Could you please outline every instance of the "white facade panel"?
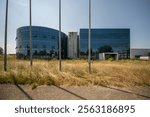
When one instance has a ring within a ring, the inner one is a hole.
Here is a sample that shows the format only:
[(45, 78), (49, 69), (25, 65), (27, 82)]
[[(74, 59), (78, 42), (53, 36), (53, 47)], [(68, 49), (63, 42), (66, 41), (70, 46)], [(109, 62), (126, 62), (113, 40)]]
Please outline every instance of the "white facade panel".
[(78, 33), (76, 32), (69, 32), (68, 37), (68, 58), (74, 59), (78, 57), (78, 48), (77, 43), (78, 45)]

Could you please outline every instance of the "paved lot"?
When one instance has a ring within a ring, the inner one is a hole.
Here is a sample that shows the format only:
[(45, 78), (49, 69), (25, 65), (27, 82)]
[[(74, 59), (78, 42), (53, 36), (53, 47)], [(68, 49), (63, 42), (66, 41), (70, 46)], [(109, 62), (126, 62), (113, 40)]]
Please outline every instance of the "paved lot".
[(26, 100), (30, 99), (37, 100), (87, 100), (130, 100), (150, 100), (150, 87), (131, 87), (127, 89), (126, 88), (106, 87), (101, 86), (95, 87), (83, 87), (73, 86), (65, 87), (49, 86), (45, 86), (47, 85), (40, 86), (33, 90), (32, 91), (32, 87), (27, 85), (15, 85), (5, 84), (1, 84), (0, 87), (0, 99), (3, 100)]

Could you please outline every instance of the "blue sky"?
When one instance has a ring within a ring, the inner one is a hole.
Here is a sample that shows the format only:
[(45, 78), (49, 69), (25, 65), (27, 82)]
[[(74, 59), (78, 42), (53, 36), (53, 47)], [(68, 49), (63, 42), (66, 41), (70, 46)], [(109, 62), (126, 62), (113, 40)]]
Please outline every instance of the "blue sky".
[[(150, 0), (92, 0), (92, 28), (130, 28), (131, 30), (131, 48), (150, 48)], [(62, 31), (66, 33), (66, 34), (70, 31), (79, 31), (80, 28), (88, 28), (88, 0), (62, 0)], [(28, 6), (29, 0), (9, 0), (9, 9), (8, 32), (8, 53), (15, 53), (15, 48), (16, 44), (15, 40), (16, 34), (16, 29), (21, 26), (29, 25), (29, 4)], [(60, 0), (32, 0), (33, 6), (32, 5), (33, 12), (32, 10), (33, 25), (44, 26), (52, 28), (58, 29), (58, 1)], [(6, 0), (0, 0), (0, 47), (3, 47), (4, 43), (5, 12), (5, 8)]]

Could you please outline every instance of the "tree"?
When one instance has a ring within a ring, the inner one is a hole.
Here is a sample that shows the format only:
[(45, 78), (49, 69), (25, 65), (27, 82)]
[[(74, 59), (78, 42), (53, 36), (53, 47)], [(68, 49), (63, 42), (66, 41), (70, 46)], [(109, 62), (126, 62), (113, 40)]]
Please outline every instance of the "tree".
[(107, 45), (103, 46), (102, 46), (98, 48), (98, 52), (100, 53), (109, 52), (113, 52), (113, 50), (111, 46)]
[(3, 48), (0, 47), (0, 55), (4, 54), (3, 53)]

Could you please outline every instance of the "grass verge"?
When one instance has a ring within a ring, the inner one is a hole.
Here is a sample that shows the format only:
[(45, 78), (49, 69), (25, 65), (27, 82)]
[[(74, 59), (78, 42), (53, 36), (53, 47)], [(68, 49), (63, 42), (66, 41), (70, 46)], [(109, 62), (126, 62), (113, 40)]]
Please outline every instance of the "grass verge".
[(130, 60), (108, 61), (93, 61), (92, 64), (92, 74), (88, 74), (88, 65), (86, 60), (64, 60), (62, 63), (62, 72), (59, 71), (58, 66), (58, 61), (54, 60), (49, 61), (45, 60), (34, 60), (32, 69), (31, 67), (30, 69), (29, 61), (11, 59), (8, 63), (8, 71), (6, 72), (3, 71), (3, 62), (1, 59), (0, 64), (0, 84), (9, 83), (25, 84), (29, 84), (33, 86), (33, 89), (40, 85), (50, 85), (77, 86), (97, 86), (101, 85), (112, 86), (124, 87), (135, 86), (142, 86), (146, 85), (150, 86), (150, 61)]

